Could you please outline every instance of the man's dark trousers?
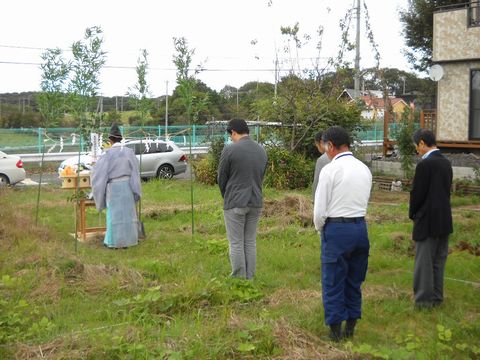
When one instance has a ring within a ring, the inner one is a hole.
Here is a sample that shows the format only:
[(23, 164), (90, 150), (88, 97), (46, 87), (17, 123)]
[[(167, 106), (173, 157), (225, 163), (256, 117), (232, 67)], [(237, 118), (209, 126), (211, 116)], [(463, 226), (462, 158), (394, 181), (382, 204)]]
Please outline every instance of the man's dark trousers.
[(326, 325), (338, 324), (347, 319), (361, 319), (361, 308), (362, 302), (361, 285), (365, 278), (368, 266), (369, 244), (366, 222), (362, 219), (355, 222), (341, 223), (327, 221), (322, 232), (322, 247), (321, 251), (322, 269), (322, 294), (325, 316)]
[(415, 242), (416, 252), (414, 270), (414, 294), (416, 306), (427, 306), (438, 305), (443, 302), (443, 286), (445, 266), (448, 254), (448, 235), (436, 237), (428, 237), (424, 240)]

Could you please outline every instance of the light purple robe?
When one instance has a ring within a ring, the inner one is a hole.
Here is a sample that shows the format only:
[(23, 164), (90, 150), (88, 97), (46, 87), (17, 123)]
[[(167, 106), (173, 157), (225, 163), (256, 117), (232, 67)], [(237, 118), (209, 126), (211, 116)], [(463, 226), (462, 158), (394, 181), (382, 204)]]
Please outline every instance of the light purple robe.
[(107, 185), (110, 180), (126, 176), (130, 177), (129, 181), (130, 187), (136, 203), (141, 198), (141, 187), (139, 169), (139, 162), (134, 153), (133, 150), (118, 143), (116, 143), (101, 156), (93, 167), (91, 179), (92, 183), (92, 190), (97, 210), (100, 211), (106, 208), (106, 199)]

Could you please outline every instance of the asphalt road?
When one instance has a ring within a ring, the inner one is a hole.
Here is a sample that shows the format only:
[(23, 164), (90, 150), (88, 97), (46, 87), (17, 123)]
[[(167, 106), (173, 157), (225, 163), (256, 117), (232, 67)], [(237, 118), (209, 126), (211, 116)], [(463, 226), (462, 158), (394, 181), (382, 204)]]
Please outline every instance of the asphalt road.
[[(42, 184), (47, 185), (51, 184), (61, 186), (61, 181), (57, 173), (53, 173), (49, 172), (42, 175)], [(40, 178), (40, 174), (28, 174), (27, 170), (27, 179), (22, 182), (15, 185), (16, 187), (29, 186), (34, 186), (39, 184)], [(190, 166), (188, 163), (187, 168), (185, 173), (174, 176), (174, 179), (179, 180), (190, 180)]]

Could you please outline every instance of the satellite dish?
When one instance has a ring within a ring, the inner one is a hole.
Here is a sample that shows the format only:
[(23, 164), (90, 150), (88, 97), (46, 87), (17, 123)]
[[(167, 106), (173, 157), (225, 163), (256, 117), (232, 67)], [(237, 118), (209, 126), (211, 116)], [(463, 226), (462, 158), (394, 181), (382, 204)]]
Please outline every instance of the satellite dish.
[(429, 75), (430, 79), (434, 81), (438, 81), (441, 80), (444, 74), (444, 73), (443, 69), (441, 65), (436, 64), (431, 67), (429, 71)]

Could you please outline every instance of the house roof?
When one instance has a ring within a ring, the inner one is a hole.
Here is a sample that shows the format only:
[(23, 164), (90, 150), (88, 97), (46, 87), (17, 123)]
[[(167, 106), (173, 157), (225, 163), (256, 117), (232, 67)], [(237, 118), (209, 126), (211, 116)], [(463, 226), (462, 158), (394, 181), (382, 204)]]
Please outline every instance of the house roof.
[[(385, 108), (385, 103), (384, 98), (368, 96), (361, 96), (360, 99), (365, 103), (367, 107), (380, 108)], [(390, 96), (389, 101), (392, 106), (396, 105), (398, 103), (402, 103), (406, 106), (408, 105), (407, 104), (404, 100), (400, 98), (391, 97)]]
[(353, 100), (363, 96), (369, 96), (380, 97), (384, 96), (382, 91), (374, 90), (361, 90), (357, 91), (354, 89), (344, 89), (337, 99), (337, 100), (341, 98), (348, 98), (349, 100)]

